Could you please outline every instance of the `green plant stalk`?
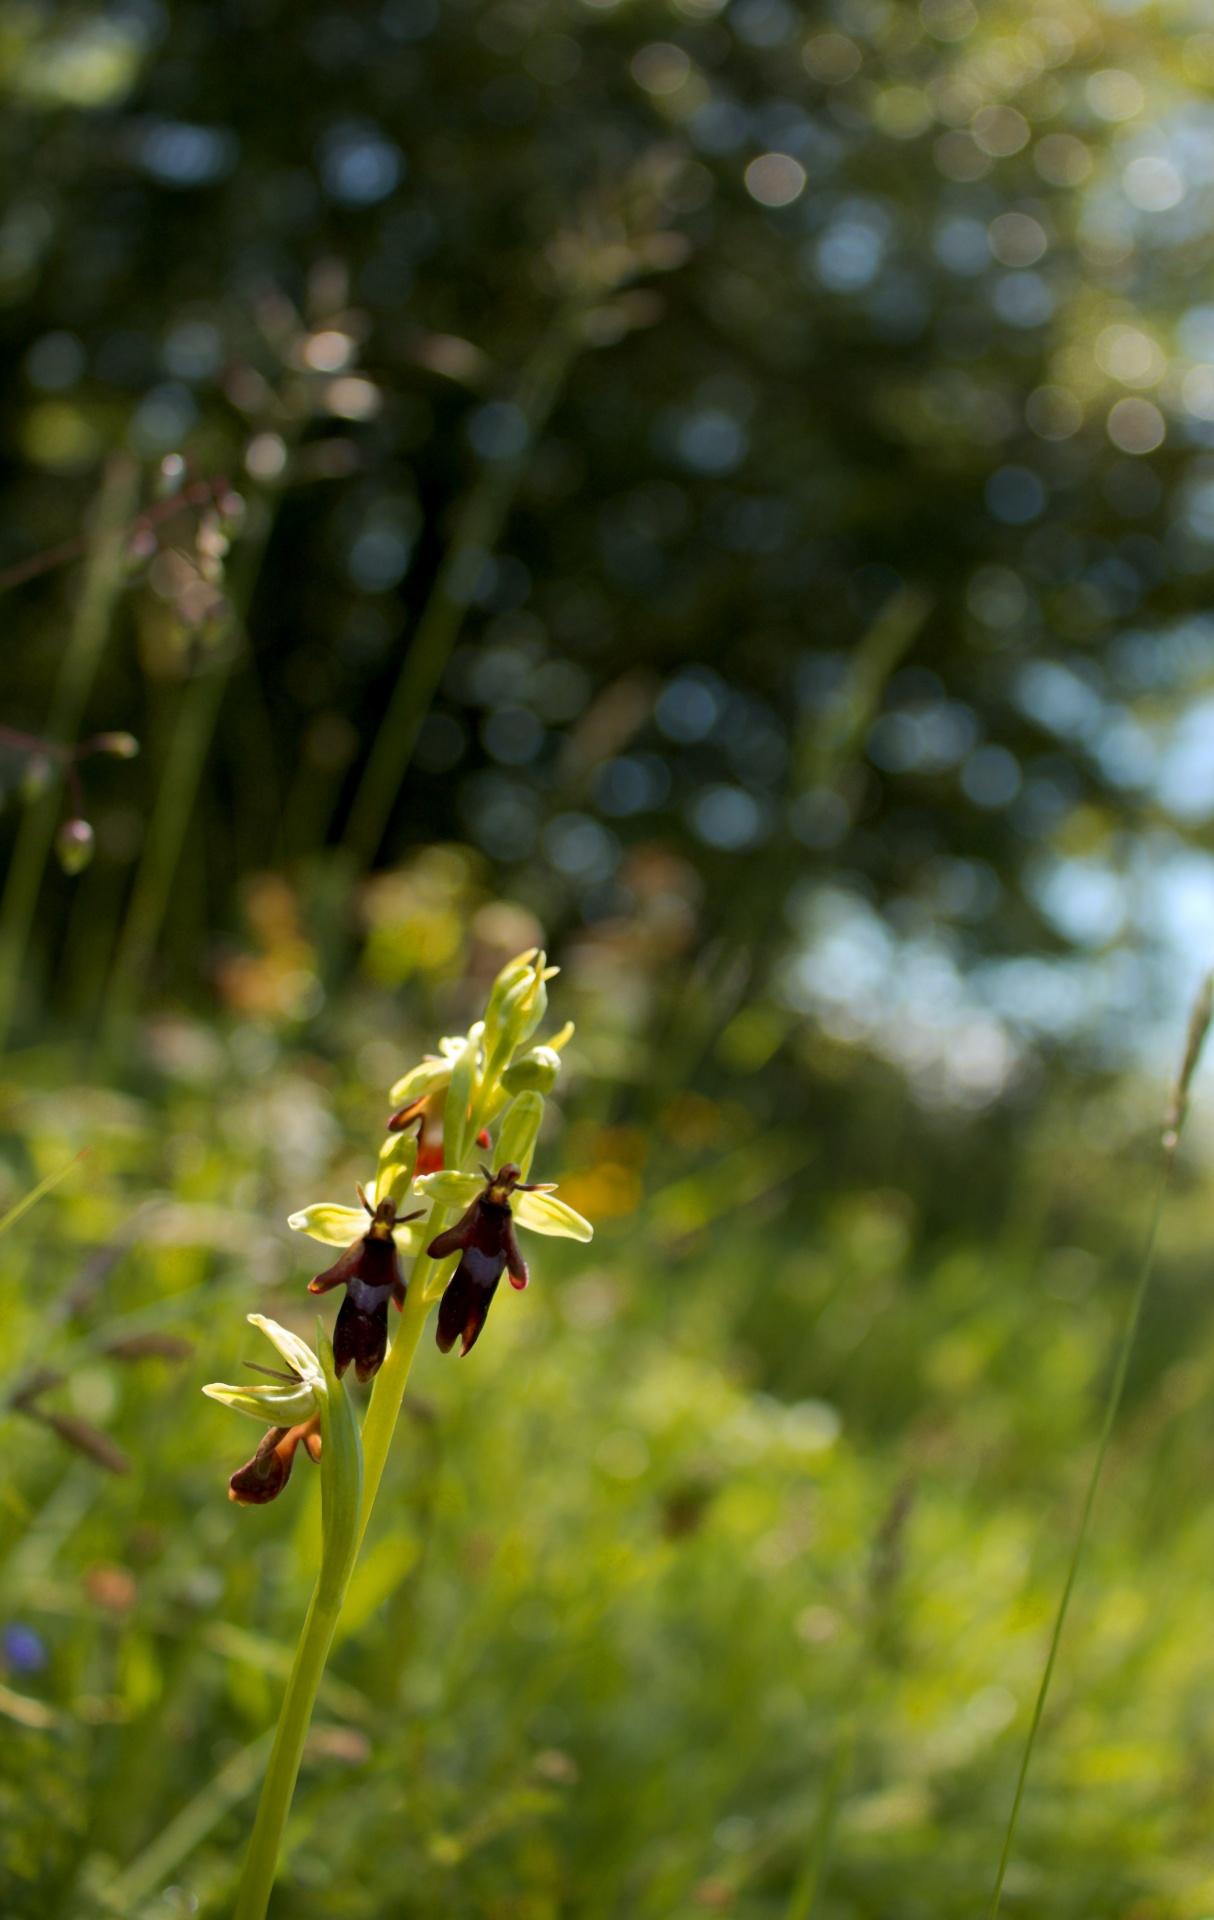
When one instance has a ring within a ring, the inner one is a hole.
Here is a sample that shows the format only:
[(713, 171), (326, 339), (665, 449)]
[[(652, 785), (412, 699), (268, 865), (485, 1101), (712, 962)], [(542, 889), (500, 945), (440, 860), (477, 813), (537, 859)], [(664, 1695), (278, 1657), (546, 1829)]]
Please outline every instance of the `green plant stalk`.
[[(76, 744), (124, 582), (123, 560), (126, 536), (137, 502), (138, 466), (128, 455), (116, 455), (108, 462), (99, 493), (81, 589), (57, 677), (47, 724), (47, 738), (58, 746)], [(57, 768), (45, 791), (23, 811), (0, 905), (0, 1049), (8, 1043), (29, 937), (58, 816), (64, 769)]]
[[(436, 1271), (446, 1263), (434, 1261), (423, 1251), (415, 1260), (397, 1334), (375, 1379), (371, 1400), (363, 1424), (364, 1489), (360, 1542), (367, 1525), (392, 1442), (408, 1378), (434, 1294), (430, 1284)], [(427, 1224), (427, 1233), (437, 1236), (448, 1225), (451, 1209), (436, 1206)]]
[(527, 425), (523, 447), (512, 457), (491, 463), (468, 493), (457, 516), (450, 543), (388, 701), (351, 808), (343, 843), (363, 868), (371, 865), (378, 851), (418, 736), (466, 614), (470, 595), (467, 574), (477, 555), (487, 556), (496, 543), (512, 507), (536, 439), (550, 415), (581, 344), (576, 323), (584, 302), (577, 298), (557, 316), (523, 372), (515, 402)]
[(1025, 1745), (989, 1910), (989, 1920), (997, 1919), (1033, 1753), (1054, 1673), (1061, 1637), (1085, 1547), (1099, 1482), (1122, 1399), (1130, 1361), (1154, 1265), (1157, 1242), (1174, 1164), (1176, 1140), (1173, 1135), (1165, 1156), (1153, 1206), (1144, 1252), (1119, 1350), (1076, 1536), (1054, 1624)]
[(329, 1390), (321, 1410), (322, 1552), (317, 1583), (301, 1635), (279, 1717), (234, 1912), (234, 1920), (263, 1920), (276, 1874), (282, 1834), (290, 1808), (314, 1704), (360, 1540), (362, 1460), (358, 1429), (347, 1393), (333, 1371), (332, 1347), (322, 1332), (317, 1343)]

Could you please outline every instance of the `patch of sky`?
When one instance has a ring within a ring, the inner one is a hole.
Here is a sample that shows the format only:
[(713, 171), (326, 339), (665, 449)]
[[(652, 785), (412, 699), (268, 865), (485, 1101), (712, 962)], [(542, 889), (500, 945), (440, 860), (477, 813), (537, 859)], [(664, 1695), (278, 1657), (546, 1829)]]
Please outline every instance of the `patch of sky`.
[(1039, 660), (1027, 664), (1019, 673), (1013, 686), (1013, 699), (1022, 713), (1059, 737), (1084, 742), (1095, 737), (1104, 720), (1104, 700), (1084, 674), (1058, 662)]
[(1177, 820), (1188, 825), (1199, 825), (1214, 816), (1214, 697), (1207, 697), (1196, 702), (1180, 715), (1161, 749), (1155, 792), (1161, 806)]
[(804, 944), (785, 967), (779, 990), (788, 1006), (814, 1019), (831, 1037), (848, 1044), (866, 1046), (905, 1073), (917, 1098), (926, 1106), (974, 1110), (991, 1105), (1013, 1081), (1021, 1056), (1007, 1028), (969, 989), (947, 940), (932, 934), (901, 938), (866, 899), (839, 888), (826, 887), (813, 890), (801, 901), (797, 915)]

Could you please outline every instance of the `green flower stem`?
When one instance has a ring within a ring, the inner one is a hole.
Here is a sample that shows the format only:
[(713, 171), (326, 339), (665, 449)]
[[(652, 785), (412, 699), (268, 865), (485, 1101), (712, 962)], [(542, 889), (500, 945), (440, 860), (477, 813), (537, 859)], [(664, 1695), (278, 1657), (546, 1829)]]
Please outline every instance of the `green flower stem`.
[[(57, 677), (47, 724), (47, 737), (58, 746), (75, 746), (124, 582), (124, 548), (138, 493), (138, 466), (126, 455), (117, 455), (108, 463), (97, 501), (82, 584)], [(56, 767), (46, 790), (24, 809), (0, 904), (0, 1048), (6, 1044), (14, 1015), (29, 936), (58, 817), (64, 772)]]
[[(361, 1538), (370, 1515), (392, 1441), (411, 1367), (433, 1298), (430, 1282), (441, 1264), (422, 1251), (415, 1260), (398, 1332), (376, 1377), (372, 1397), (363, 1423), (364, 1489)], [(426, 1226), (428, 1235), (435, 1236), (447, 1226), (451, 1209), (435, 1207)]]
[(281, 1835), (289, 1811), (317, 1692), (340, 1613), (340, 1599), (322, 1606), (318, 1581), (300, 1639), (277, 1726), (233, 1920), (263, 1920), (276, 1874)]
[(276, 1874), (282, 1834), (290, 1808), (312, 1712), (360, 1541), (362, 1461), (358, 1430), (349, 1398), (333, 1371), (331, 1344), (323, 1336), (317, 1344), (329, 1389), (321, 1409), (322, 1453), (322, 1557), (317, 1582), (298, 1646), (279, 1718), (234, 1913), (234, 1920), (263, 1920)]

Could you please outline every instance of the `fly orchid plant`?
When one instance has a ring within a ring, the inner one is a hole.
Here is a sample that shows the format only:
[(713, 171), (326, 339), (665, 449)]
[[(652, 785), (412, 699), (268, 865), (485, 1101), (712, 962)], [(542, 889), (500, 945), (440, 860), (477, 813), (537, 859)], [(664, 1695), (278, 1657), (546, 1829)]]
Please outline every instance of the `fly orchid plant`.
[[(342, 1252), (308, 1284), (314, 1295), (344, 1287), (331, 1342), (319, 1328), (316, 1354), (296, 1335), (259, 1315), (248, 1316), (274, 1343), (287, 1370), (260, 1368), (266, 1384), (204, 1387), (210, 1397), (261, 1422), (267, 1431), (250, 1460), (229, 1478), (229, 1498), (241, 1505), (263, 1505), (284, 1491), (299, 1447), (321, 1468), (322, 1563), (282, 1707), (235, 1912), (235, 1920), (264, 1920), (313, 1704), (357, 1552), (378, 1489), (414, 1354), (430, 1307), (438, 1302), (436, 1337), (440, 1351), (468, 1354), (480, 1336), (503, 1273), (518, 1290), (530, 1280), (515, 1228), (589, 1242), (593, 1228), (547, 1185), (528, 1181), (548, 1094), (556, 1083), (571, 1024), (542, 1045), (532, 1040), (547, 1010), (547, 981), (556, 972), (534, 948), (511, 962), (497, 975), (483, 1017), (464, 1035), (447, 1039), (391, 1089), (392, 1110), (373, 1181), (358, 1187), (359, 1208), (321, 1202), (290, 1216), (290, 1227)], [(352, 1365), (358, 1380), (375, 1382), (360, 1434), (343, 1378)], [(396, 1336), (389, 1344), (389, 1305), (401, 1313)]]

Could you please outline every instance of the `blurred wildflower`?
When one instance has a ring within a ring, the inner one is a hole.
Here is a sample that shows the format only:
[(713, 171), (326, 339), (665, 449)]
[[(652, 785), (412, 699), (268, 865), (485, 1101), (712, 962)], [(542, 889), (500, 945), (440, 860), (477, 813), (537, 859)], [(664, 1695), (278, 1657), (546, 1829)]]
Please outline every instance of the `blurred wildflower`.
[(232, 955), (217, 967), (217, 982), (226, 1003), (241, 1014), (274, 1022), (296, 1022), (317, 1013), (324, 997), (318, 977), (316, 952), (303, 927), (296, 893), (282, 877), (266, 873), (251, 876), (244, 887), (244, 910), (258, 952)]

